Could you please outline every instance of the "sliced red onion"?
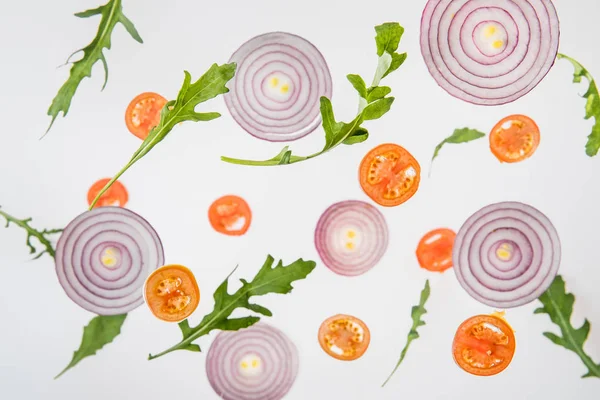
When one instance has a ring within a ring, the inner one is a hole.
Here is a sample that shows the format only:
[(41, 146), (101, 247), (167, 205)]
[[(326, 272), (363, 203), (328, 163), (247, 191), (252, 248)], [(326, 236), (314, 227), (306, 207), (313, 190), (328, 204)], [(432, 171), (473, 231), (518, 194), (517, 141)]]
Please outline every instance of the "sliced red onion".
[(560, 32), (558, 15), (551, 0), (429, 0), (422, 15), (420, 44), (423, 57), (431, 74), (438, 84), (452, 96), (474, 104), (491, 106), (512, 102), (525, 95), (540, 83), (554, 64), (558, 50)]
[(453, 249), (453, 262), (458, 280), (467, 293), (482, 303), (497, 308), (509, 308), (521, 306), (535, 300), (550, 286), (558, 271), (561, 257), (561, 245), (556, 229), (548, 218), (538, 210), (529, 205), (517, 202), (503, 202), (486, 206), (471, 216), (462, 226), (456, 237)]
[(388, 247), (388, 227), (384, 217), (380, 211), (370, 204), (362, 201), (350, 200), (336, 203), (332, 205), (323, 213), (318, 222), (315, 231), (315, 245), (321, 259), (326, 266), (335, 273), (344, 276), (356, 276), (364, 274), (375, 266), (382, 258)]
[(206, 358), (206, 370), (208, 379), (212, 387), (219, 397), (226, 400), (280, 400), (289, 392), (295, 381), (299, 367), (299, 358), (297, 348), (283, 332), (276, 328), (263, 322), (259, 322), (249, 327), (238, 331), (221, 331), (212, 343)]
[(332, 81), (328, 66), (323, 56), (315, 46), (303, 38), (289, 33), (281, 32), (273, 32), (257, 36), (244, 43), (230, 58), (230, 62), (237, 63), (236, 73), (233, 79), (228, 82), (227, 86), (231, 91), (224, 96), (228, 109), (238, 124), (249, 133), (257, 138), (275, 142), (296, 140), (314, 131), (321, 124), (320, 107), (320, 96), (332, 97)]
[(68, 296), (77, 304), (83, 308), (99, 315), (114, 315), (126, 313), (143, 304), (143, 285), (149, 273), (164, 264), (164, 256), (162, 244), (156, 232), (148, 222), (137, 214), (127, 209), (119, 207), (107, 206), (82, 213), (69, 223), (58, 240), (56, 251), (56, 272), (60, 283)]

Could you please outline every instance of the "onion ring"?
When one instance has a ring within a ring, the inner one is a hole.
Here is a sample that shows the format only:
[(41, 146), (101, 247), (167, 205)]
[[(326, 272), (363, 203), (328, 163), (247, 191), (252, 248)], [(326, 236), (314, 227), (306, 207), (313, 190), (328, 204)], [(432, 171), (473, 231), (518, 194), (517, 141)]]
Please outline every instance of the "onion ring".
[(299, 139), (314, 131), (321, 124), (320, 105), (320, 96), (332, 97), (332, 80), (328, 66), (323, 56), (313, 44), (299, 36), (283, 32), (272, 32), (257, 36), (249, 40), (233, 53), (229, 61), (237, 64), (236, 75), (226, 84), (230, 91), (224, 95), (226, 104), (235, 121), (246, 131), (257, 138), (273, 142), (290, 141)]
[(453, 263), (458, 281), (470, 296), (482, 303), (497, 308), (512, 308), (527, 304), (538, 298), (551, 284), (559, 269), (561, 257), (561, 246), (558, 234), (552, 223), (543, 213), (529, 205), (517, 202), (501, 202), (484, 207), (471, 216), (462, 226), (456, 237), (453, 249)]
[(156, 232), (148, 222), (136, 213), (121, 207), (105, 206), (82, 213), (69, 223), (58, 240), (55, 260), (58, 279), (69, 298), (83, 308), (99, 315), (114, 315), (126, 313), (143, 304), (143, 285), (149, 273), (165, 263), (162, 244)]
[(422, 55), (430, 73), (438, 84), (452, 96), (473, 104), (490, 106), (510, 103), (527, 94), (542, 81), (554, 64), (558, 51), (560, 35), (560, 24), (556, 10), (551, 0), (429, 0), (422, 14), (420, 41)]
[(293, 386), (299, 369), (299, 357), (297, 348), (283, 332), (276, 328), (263, 322), (259, 322), (249, 327), (236, 331), (221, 331), (212, 343), (206, 358), (206, 370), (208, 379), (212, 387), (219, 397), (226, 400), (278, 400), (283, 398)]
[(315, 231), (315, 245), (320, 257), (325, 265), (334, 273), (345, 276), (356, 276), (364, 274), (375, 266), (380, 261), (387, 249), (389, 240), (388, 226), (382, 213), (369, 203), (356, 200), (349, 200), (336, 203), (327, 208), (318, 221)]

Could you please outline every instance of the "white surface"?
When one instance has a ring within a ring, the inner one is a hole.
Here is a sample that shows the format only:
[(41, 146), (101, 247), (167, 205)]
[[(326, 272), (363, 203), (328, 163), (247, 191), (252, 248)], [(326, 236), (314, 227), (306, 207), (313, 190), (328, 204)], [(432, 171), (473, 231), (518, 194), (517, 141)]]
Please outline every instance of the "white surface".
[[(368, 200), (357, 182), (357, 166), (364, 154), (379, 143), (396, 142), (411, 151), (423, 166), (423, 180), (417, 195), (400, 207), (383, 210), (390, 226), (391, 246), (380, 264), (367, 274), (353, 279), (336, 276), (320, 264), (306, 281), (296, 282), (293, 295), (268, 295), (259, 300), (275, 313), (268, 321), (286, 332), (301, 350), (300, 374), (287, 399), (461, 399), (598, 399), (600, 379), (579, 379), (586, 370), (577, 356), (543, 338), (542, 332), (555, 329), (546, 315), (532, 315), (537, 302), (506, 313), (517, 334), (517, 354), (508, 370), (492, 378), (478, 378), (465, 373), (453, 363), (449, 347), (456, 328), (467, 316), (494, 311), (470, 298), (457, 283), (452, 270), (440, 276), (419, 269), (413, 252), (420, 237), (430, 229), (445, 225), (456, 230), (469, 215), (489, 203), (505, 200), (525, 201), (545, 212), (556, 225), (563, 245), (563, 259), (560, 271), (577, 297), (574, 323), (589, 317), (593, 328), (585, 350), (600, 362), (600, 270), (597, 257), (600, 157), (588, 158), (583, 150), (592, 122), (583, 120), (585, 85), (572, 85), (572, 66), (561, 60), (534, 91), (510, 105), (488, 108), (473, 106), (451, 98), (434, 83), (423, 63), (418, 46), (419, 20), (425, 1), (216, 1), (124, 1), (125, 14), (134, 22), (145, 42), (142, 46), (131, 39), (120, 25), (113, 33), (113, 49), (106, 53), (111, 76), (103, 93), (100, 63), (78, 89), (68, 116), (59, 119), (45, 140), (38, 140), (50, 121), (45, 113), (69, 68), (55, 69), (73, 51), (88, 43), (96, 32), (98, 19), (77, 19), (72, 14), (98, 5), (98, 0), (65, 0), (58, 2), (12, 2), (4, 4), (0, 17), (2, 64), (0, 106), (1, 113), (0, 206), (19, 217), (32, 216), (36, 227), (62, 227), (86, 208), (86, 190), (98, 178), (112, 175), (127, 161), (140, 142), (124, 128), (123, 113), (129, 101), (142, 91), (155, 91), (174, 98), (187, 68), (195, 79), (214, 62), (224, 63), (238, 46), (252, 36), (277, 29), (301, 35), (314, 43), (327, 58), (334, 81), (333, 103), (337, 118), (352, 119), (358, 98), (344, 76), (350, 72), (372, 77), (376, 62), (373, 26), (386, 21), (399, 21), (407, 30), (399, 48), (409, 54), (407, 62), (386, 81), (397, 98), (392, 111), (380, 120), (364, 124), (373, 134), (365, 144), (339, 148), (323, 157), (284, 168), (250, 168), (221, 163), (219, 155), (260, 159), (274, 156), (282, 146), (257, 140), (243, 131), (228, 114), (222, 98), (212, 101), (201, 109), (223, 112), (223, 117), (210, 123), (185, 123), (121, 178), (131, 193), (129, 207), (148, 219), (162, 237), (168, 263), (186, 264), (196, 273), (203, 296), (193, 322), (212, 309), (212, 292), (238, 262), (236, 278), (252, 278), (268, 253), (289, 263), (299, 257), (318, 260), (313, 244), (313, 230), (320, 213), (333, 202), (352, 198)], [(58, 283), (49, 256), (30, 263), (22, 230), (13, 227), (0, 230), (0, 266), (3, 277), (0, 294), (0, 397), (7, 399), (156, 399), (186, 396), (195, 399), (216, 399), (204, 373), (205, 353), (177, 352), (150, 362), (145, 357), (179, 341), (178, 327), (156, 320), (144, 306), (131, 313), (116, 341), (54, 382), (53, 377), (69, 362), (92, 315), (70, 302)], [(426, 176), (434, 146), (458, 127), (470, 126), (487, 132), (499, 119), (513, 113), (527, 113), (543, 131), (541, 145), (531, 160), (514, 165), (502, 165), (489, 153), (487, 138), (467, 145), (447, 145), (437, 159), (430, 180)], [(562, 27), (560, 51), (575, 57), (600, 78), (600, 54), (597, 50), (597, 21), (600, 5), (596, 0), (556, 1)], [(352, 313), (367, 322), (373, 334), (370, 349), (361, 359), (347, 364), (326, 356), (315, 339), (320, 322), (335, 313)], [(228, 192), (245, 196), (254, 211), (254, 221), (246, 236), (233, 238), (214, 233), (207, 220), (207, 208), (214, 199)], [(414, 341), (402, 366), (384, 390), (379, 387), (396, 363), (411, 323), (409, 314), (427, 277), (431, 280), (432, 292), (420, 340)], [(321, 130), (291, 145), (300, 155), (322, 146)], [(200, 344), (206, 352), (214, 335), (202, 338)]]

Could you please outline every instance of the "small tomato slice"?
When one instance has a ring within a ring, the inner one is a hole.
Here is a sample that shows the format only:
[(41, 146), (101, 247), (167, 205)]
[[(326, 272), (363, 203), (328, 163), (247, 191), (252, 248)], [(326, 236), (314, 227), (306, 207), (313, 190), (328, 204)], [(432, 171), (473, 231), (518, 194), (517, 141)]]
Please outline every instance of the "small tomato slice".
[(452, 348), (454, 360), (460, 368), (469, 373), (479, 376), (491, 376), (499, 373), (508, 367), (512, 360), (516, 346), (514, 333), (512, 329), (504, 319), (494, 315), (477, 315), (466, 320), (460, 325), (455, 335)]
[(217, 232), (232, 236), (240, 236), (247, 232), (252, 219), (252, 213), (246, 201), (241, 197), (233, 195), (226, 195), (214, 201), (209, 208), (208, 214), (211, 225)]
[(150, 310), (158, 319), (169, 322), (180, 322), (192, 314), (198, 306), (200, 299), (200, 291), (193, 273), (187, 267), (180, 265), (167, 265), (157, 269), (150, 274), (146, 281), (144, 289), (144, 298)]
[(388, 207), (398, 206), (411, 198), (416, 192), (419, 186), (421, 169), (419, 163), (409, 152), (399, 145), (387, 143), (377, 146), (367, 153), (360, 164), (359, 173), (360, 184), (364, 192), (377, 204)]
[(147, 137), (151, 129), (160, 123), (160, 113), (167, 101), (164, 97), (156, 93), (150, 92), (144, 92), (135, 97), (129, 104), (125, 113), (125, 120), (128, 130), (137, 137), (143, 140)]
[(318, 334), (318, 340), (323, 350), (329, 355), (334, 358), (345, 361), (349, 361), (356, 360), (364, 354), (370, 343), (370, 331), (363, 321), (350, 315), (338, 314), (327, 319), (321, 325)]
[[(100, 197), (94, 208), (106, 206), (115, 206), (124, 207), (128, 201), (128, 193), (124, 185), (118, 181), (115, 181), (113, 185)], [(87, 197), (88, 205), (90, 205), (98, 194), (110, 180), (112, 178), (105, 178), (97, 181), (88, 189)]]
[(531, 157), (538, 147), (540, 142), (540, 132), (536, 123), (529, 117), (522, 115), (512, 115), (504, 118), (495, 125), (491, 132), (489, 137), (490, 143), (490, 148), (495, 157), (502, 162), (511, 163), (519, 162)]
[(426, 233), (421, 239), (417, 247), (416, 254), (419, 263), (422, 268), (434, 272), (443, 272), (453, 266), (452, 253), (453, 246), (456, 235), (455, 231), (445, 228), (438, 228)]

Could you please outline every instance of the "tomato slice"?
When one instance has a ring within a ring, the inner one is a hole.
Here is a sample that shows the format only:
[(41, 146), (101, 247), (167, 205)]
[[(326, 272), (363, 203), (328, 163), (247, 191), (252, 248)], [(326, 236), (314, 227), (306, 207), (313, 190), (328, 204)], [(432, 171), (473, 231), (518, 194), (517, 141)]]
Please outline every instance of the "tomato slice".
[(399, 145), (389, 143), (377, 146), (367, 153), (360, 164), (359, 173), (360, 184), (364, 192), (377, 204), (388, 207), (397, 206), (409, 200), (416, 192), (419, 186), (421, 169), (418, 162), (409, 152)]
[(456, 233), (450, 229), (444, 228), (438, 228), (426, 233), (421, 239), (417, 247), (416, 254), (419, 263), (422, 268), (434, 272), (443, 272), (453, 266), (452, 255), (452, 251)]
[(490, 148), (495, 157), (502, 162), (511, 163), (519, 162), (531, 157), (538, 147), (540, 142), (540, 132), (536, 123), (530, 118), (523, 115), (511, 115), (504, 118), (497, 123), (492, 130), (489, 137), (490, 143)]
[(167, 265), (153, 271), (149, 276), (146, 281), (144, 289), (144, 297), (147, 304), (151, 311), (158, 319), (169, 322), (178, 322), (183, 320), (192, 314), (198, 306), (200, 299), (200, 291), (193, 273), (187, 267), (180, 265)]
[(160, 123), (160, 113), (167, 101), (164, 97), (156, 93), (150, 92), (144, 92), (135, 97), (129, 104), (125, 113), (125, 120), (128, 130), (137, 137), (143, 140), (147, 137), (152, 128)]
[(360, 358), (366, 351), (370, 343), (370, 332), (364, 321), (349, 315), (339, 314), (326, 319), (321, 325), (318, 334), (318, 340), (323, 350), (329, 355), (334, 358), (345, 361), (351, 361)]
[(512, 329), (504, 319), (494, 315), (477, 315), (466, 320), (459, 327), (454, 338), (452, 351), (455, 362), (465, 371), (474, 375), (487, 376), (498, 374), (508, 367), (512, 360), (516, 346), (514, 333)]
[(249, 228), (252, 218), (252, 213), (246, 201), (241, 197), (233, 195), (226, 195), (215, 200), (211, 205), (208, 213), (210, 222), (212, 226), (217, 232), (232, 236), (239, 236), (245, 234)]
[[(94, 208), (105, 206), (115, 206), (124, 207), (128, 201), (128, 193), (124, 185), (118, 181), (115, 181), (113, 185), (100, 197)], [(98, 194), (110, 180), (112, 178), (105, 178), (97, 181), (88, 189), (87, 197), (88, 205), (90, 205)]]

